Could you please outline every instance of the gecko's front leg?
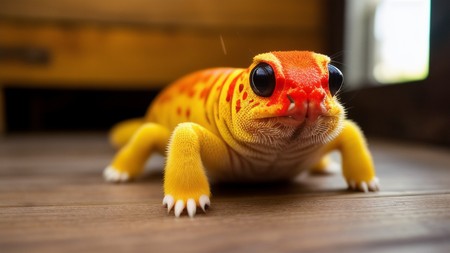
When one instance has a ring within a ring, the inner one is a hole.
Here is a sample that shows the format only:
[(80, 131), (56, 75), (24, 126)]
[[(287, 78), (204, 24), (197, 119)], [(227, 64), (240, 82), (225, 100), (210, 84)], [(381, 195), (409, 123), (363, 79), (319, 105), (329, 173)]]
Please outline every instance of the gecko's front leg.
[(347, 182), (350, 189), (362, 191), (366, 192), (371, 191), (379, 191), (379, 179), (376, 177), (372, 157), (369, 151), (364, 137), (361, 131), (357, 125), (351, 121), (346, 120), (342, 131), (338, 137), (328, 145), (328, 150), (338, 149), (341, 153), (342, 161), (342, 167), (343, 175)]
[(175, 216), (179, 217), (186, 207), (189, 216), (193, 217), (196, 212), (197, 206), (201, 207), (205, 212), (205, 208), (210, 205), (210, 188), (206, 172), (205, 167), (212, 171), (230, 167), (227, 147), (223, 140), (218, 137), (205, 128), (195, 123), (181, 123), (175, 129), (169, 142), (166, 167), (164, 173), (164, 190), (165, 196), (163, 202), (167, 207), (169, 212), (175, 206), (174, 210)]

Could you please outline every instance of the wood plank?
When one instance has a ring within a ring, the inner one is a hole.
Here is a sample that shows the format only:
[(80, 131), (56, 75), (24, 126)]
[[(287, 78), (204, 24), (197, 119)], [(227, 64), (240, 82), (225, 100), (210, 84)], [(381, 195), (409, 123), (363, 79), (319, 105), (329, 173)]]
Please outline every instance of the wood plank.
[(450, 247), (450, 160), (448, 149), (389, 142), (378, 140), (370, 141), (382, 186), (382, 192), (368, 194), (346, 192), (344, 182), (339, 174), (326, 176), (304, 175), (291, 184), (283, 184), (251, 186), (235, 185), (218, 185), (213, 188), (213, 205), (207, 214), (199, 214), (194, 220), (184, 217), (177, 219), (167, 213), (161, 205), (161, 174), (153, 170), (163, 167), (163, 159), (157, 158), (148, 166), (153, 169), (142, 179), (130, 184), (117, 185), (104, 183), (101, 178), (101, 170), (111, 160), (114, 150), (108, 146), (105, 134), (79, 134), (75, 135), (55, 134), (46, 136), (7, 136), (0, 141), (0, 248), (6, 252), (69, 252), (92, 251), (100, 252), (135, 251), (169, 252), (182, 250), (186, 252), (329, 252), (447, 252)]
[[(216, 30), (211, 33), (194, 33), (187, 31), (169, 31), (154, 29), (118, 26), (107, 27), (91, 25), (80, 25), (68, 26), (53, 23), (43, 24), (0, 22), (0, 46), (4, 48), (40, 48), (49, 51), (49, 63), (42, 65), (27, 64), (20, 61), (0, 61), (0, 81), (6, 85), (15, 85), (45, 87), (120, 88), (158, 88), (187, 73), (205, 68), (221, 66), (247, 67), (255, 54), (277, 50), (307, 50), (322, 51), (326, 45), (321, 32), (314, 31), (310, 33), (292, 30), (279, 33), (274, 29), (261, 33), (249, 34), (242, 30), (227, 32)], [(225, 44), (227, 54), (224, 54), (221, 43), (221, 37)]]
[(323, 22), (325, 14), (322, 9), (325, 1), (309, 0), (298, 1), (294, 0), (287, 0), (282, 3), (268, 0), (249, 1), (231, 0), (226, 1), (214, 0), (206, 2), (201, 0), (173, 0), (169, 2), (162, 0), (128, 0), (125, 5), (122, 0), (112, 0), (108, 1), (94, 0), (63, 1), (47, 0), (35, 1), (25, 0), (17, 0), (13, 1), (0, 1), (0, 17), (10, 17), (18, 19), (23, 19), (73, 21), (77, 22), (84, 21), (115, 23), (128, 23), (160, 26), (207, 27), (250, 27), (254, 29), (260, 27), (285, 27), (305, 29), (314, 29)]

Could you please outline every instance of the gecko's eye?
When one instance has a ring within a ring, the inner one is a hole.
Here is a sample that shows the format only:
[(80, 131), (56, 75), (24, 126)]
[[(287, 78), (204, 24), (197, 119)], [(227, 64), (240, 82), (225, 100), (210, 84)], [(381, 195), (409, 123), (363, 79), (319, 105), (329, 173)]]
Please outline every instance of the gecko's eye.
[(254, 67), (251, 72), (250, 77), (250, 84), (253, 91), (256, 95), (264, 97), (270, 97), (273, 93), (276, 85), (276, 81), (274, 71), (270, 65), (266, 63), (260, 63)]
[(342, 86), (343, 82), (343, 75), (341, 71), (336, 67), (330, 64), (328, 64), (329, 80), (329, 89), (332, 96), (333, 96), (339, 91)]

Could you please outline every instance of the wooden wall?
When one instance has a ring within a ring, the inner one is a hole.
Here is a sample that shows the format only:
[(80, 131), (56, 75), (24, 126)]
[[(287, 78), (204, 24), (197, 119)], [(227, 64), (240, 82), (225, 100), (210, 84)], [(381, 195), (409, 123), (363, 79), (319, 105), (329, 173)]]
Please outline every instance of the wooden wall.
[(9, 50), (38, 51), (47, 57), (43, 62), (21, 59), (0, 59), (0, 82), (11, 84), (16, 83), (41, 86), (66, 85), (81, 87), (134, 88), (161, 86), (185, 73), (203, 68), (215, 66), (247, 66), (255, 54), (275, 50), (307, 49), (322, 52), (327, 50), (326, 26), (327, 18), (325, 1), (311, 0), (298, 1), (294, 0), (273, 1), (265, 0), (252, 1), (231, 0), (225, 1), (175, 0), (171, 1), (157, 0), (104, 1), (96, 0), (63, 1), (49, 0), (35, 1), (27, 0), (0, 1), (0, 49), (6, 54)]
[[(103, 98), (108, 101), (85, 106), (97, 110), (88, 122), (102, 119), (94, 115), (107, 113), (100, 104), (108, 105), (109, 110), (118, 111), (125, 104), (148, 104), (147, 93), (139, 100), (136, 95), (124, 92), (133, 90), (137, 93), (150, 90), (155, 91), (184, 74), (203, 68), (222, 66), (247, 67), (253, 56), (259, 53), (277, 50), (311, 50), (328, 54), (333, 54), (341, 50), (342, 31), (336, 23), (336, 13), (343, 13), (342, 1), (324, 0), (284, 0), (280, 1), (264, 0), (229, 0), (225, 1), (179, 0), (166, 1), (162, 0), (83, 0), (73, 1), (51, 0), (16, 0), (12, 1), (0, 1), (0, 133), (12, 125), (5, 121), (15, 121), (19, 114), (30, 119), (20, 119), (23, 129), (47, 129), (49, 124), (39, 123), (44, 118), (55, 118), (46, 114), (51, 109), (53, 115), (64, 116), (64, 111), (76, 111), (79, 105), (58, 105), (46, 101), (61, 101), (55, 91), (63, 89), (64, 102), (82, 100), (91, 101), (82, 97), (91, 90), (117, 91), (123, 95), (115, 107), (111, 102), (110, 95)], [(115, 118), (111, 117), (102, 125), (109, 126), (115, 121), (134, 115), (131, 111), (136, 109), (130, 107), (130, 112), (124, 112)], [(25, 100), (18, 103), (18, 96)], [(70, 100), (70, 94), (76, 94), (74, 98)], [(54, 107), (61, 107), (60, 112)]]

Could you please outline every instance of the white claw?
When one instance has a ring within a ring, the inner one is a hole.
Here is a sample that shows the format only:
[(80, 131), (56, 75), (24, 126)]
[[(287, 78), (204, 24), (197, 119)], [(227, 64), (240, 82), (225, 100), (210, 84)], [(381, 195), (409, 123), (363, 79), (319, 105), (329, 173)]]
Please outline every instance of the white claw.
[(108, 166), (103, 172), (103, 176), (106, 181), (109, 182), (124, 182), (129, 181), (130, 178), (128, 173), (119, 171), (115, 168), (111, 166)]
[(106, 181), (110, 182), (112, 179), (112, 174), (114, 173), (114, 169), (110, 166), (108, 166), (103, 172), (103, 176)]
[(187, 210), (189, 217), (193, 218), (195, 216), (196, 212), (196, 203), (194, 199), (188, 199), (187, 204)]
[(163, 205), (167, 206), (168, 213), (169, 212), (170, 212), (174, 205), (174, 198), (170, 195), (166, 195), (163, 200)]
[(206, 206), (210, 207), (210, 200), (208, 196), (204, 195), (202, 195), (201, 197), (200, 195), (199, 202), (200, 206), (205, 213), (206, 211)]
[(122, 182), (128, 181), (129, 177), (130, 176), (126, 173), (120, 173), (119, 176), (119, 181)]
[(184, 201), (182, 200), (178, 200), (175, 205), (175, 207), (174, 212), (176, 217), (180, 217), (181, 214), (184, 209), (185, 205)]
[(361, 182), (359, 186), (359, 189), (364, 192), (366, 193), (369, 192), (368, 186), (366, 182)]
[(356, 189), (356, 182), (351, 180), (351, 181), (348, 182), (348, 184), (351, 190), (352, 188), (352, 190)]
[(368, 185), (370, 190), (373, 191), (379, 191), (380, 186), (379, 181), (379, 180), (376, 176), (374, 179), (370, 181)]

